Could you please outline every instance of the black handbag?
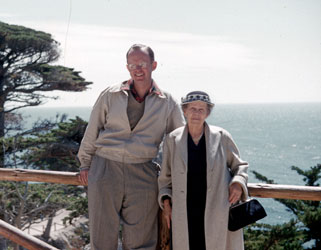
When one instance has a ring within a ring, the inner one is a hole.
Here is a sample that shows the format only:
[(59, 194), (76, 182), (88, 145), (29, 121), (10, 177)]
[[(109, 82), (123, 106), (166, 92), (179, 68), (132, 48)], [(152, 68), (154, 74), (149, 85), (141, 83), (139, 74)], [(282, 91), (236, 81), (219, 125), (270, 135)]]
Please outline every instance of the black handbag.
[(229, 214), (228, 229), (231, 231), (235, 231), (240, 229), (261, 219), (267, 216), (265, 210), (261, 204), (255, 199), (250, 199), (244, 202), (240, 203), (239, 203), (230, 207)]

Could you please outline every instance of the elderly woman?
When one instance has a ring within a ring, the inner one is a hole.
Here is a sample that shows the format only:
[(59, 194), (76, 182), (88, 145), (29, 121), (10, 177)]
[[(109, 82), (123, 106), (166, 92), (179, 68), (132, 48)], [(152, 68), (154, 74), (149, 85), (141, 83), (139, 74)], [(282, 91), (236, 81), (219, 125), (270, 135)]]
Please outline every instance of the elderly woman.
[(239, 152), (230, 134), (222, 128), (208, 125), (205, 121), (214, 106), (206, 92), (195, 91), (187, 94), (186, 98), (182, 98), (182, 109), (187, 122), (186, 126), (176, 129), (167, 136), (164, 144), (162, 170), (159, 179), (159, 203), (163, 211), (168, 227), (172, 224), (173, 250), (194, 250), (237, 250), (244, 249), (243, 236), (242, 230), (232, 232), (228, 230), (228, 217), (230, 205), (241, 199), (246, 200), (248, 195), (247, 188), (247, 173), (248, 163), (240, 159)]

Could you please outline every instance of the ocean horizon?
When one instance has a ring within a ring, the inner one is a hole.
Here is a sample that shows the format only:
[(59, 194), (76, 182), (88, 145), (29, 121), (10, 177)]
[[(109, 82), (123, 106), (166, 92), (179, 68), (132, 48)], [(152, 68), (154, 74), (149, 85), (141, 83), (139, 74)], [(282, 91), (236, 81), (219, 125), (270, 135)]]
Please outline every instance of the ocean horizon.
[[(292, 185), (304, 185), (303, 177), (291, 170), (291, 166), (296, 166), (304, 170), (321, 163), (321, 103), (290, 103), (246, 104), (217, 104), (206, 121), (211, 125), (222, 127), (230, 132), (240, 151), (241, 158), (249, 163), (249, 183), (257, 183), (261, 181), (256, 179), (251, 171), (256, 171), (279, 184)], [(35, 107), (31, 108), (25, 108), (19, 112), (26, 118), (26, 127), (31, 127), (32, 123), (39, 119), (56, 119), (56, 115), (66, 114), (69, 120), (77, 116), (88, 122), (90, 115), (91, 107)], [(281, 204), (272, 199), (266, 198), (258, 198), (265, 208), (268, 216), (259, 222), (274, 224), (286, 222), (293, 218), (292, 214)]]

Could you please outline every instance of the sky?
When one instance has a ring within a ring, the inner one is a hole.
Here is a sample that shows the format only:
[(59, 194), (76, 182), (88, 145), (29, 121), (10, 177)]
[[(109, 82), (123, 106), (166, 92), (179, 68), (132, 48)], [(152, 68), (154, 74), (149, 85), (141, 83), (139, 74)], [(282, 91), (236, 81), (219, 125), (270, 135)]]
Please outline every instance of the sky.
[(52, 34), (53, 38), (60, 43), (61, 56), (57, 64), (75, 68), (88, 81), (93, 82), (89, 90), (81, 93), (73, 93), (55, 92), (51, 94), (61, 96), (58, 100), (48, 101), (44, 106), (48, 107), (81, 106), (92, 106), (100, 93), (108, 86), (130, 79), (126, 66), (126, 52), (133, 43), (140, 43), (148, 45), (154, 50), (158, 67), (153, 73), (153, 77), (159, 87), (171, 93), (178, 100), (190, 91), (199, 90), (208, 92), (215, 103), (248, 103), (321, 102), (321, 0), (315, 0), (174, 0), (54, 0), (0, 0), (0, 21), (12, 24), (21, 25)]

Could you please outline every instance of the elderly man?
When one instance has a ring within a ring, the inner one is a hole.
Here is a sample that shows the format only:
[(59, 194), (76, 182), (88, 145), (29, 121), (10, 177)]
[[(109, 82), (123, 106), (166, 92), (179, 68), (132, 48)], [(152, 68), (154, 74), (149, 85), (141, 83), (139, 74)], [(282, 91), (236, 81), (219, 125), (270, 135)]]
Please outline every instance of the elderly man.
[(81, 163), (80, 172), (80, 180), (85, 186), (88, 182), (88, 193), (91, 245), (91, 249), (117, 249), (120, 219), (123, 223), (122, 235), (123, 239), (123, 249), (155, 249), (157, 242), (157, 214), (158, 210), (157, 197), (157, 187), (158, 165), (151, 161), (157, 154), (159, 147), (164, 135), (179, 127), (184, 125), (184, 119), (178, 103), (166, 92), (159, 89), (152, 77), (152, 73), (157, 66), (152, 49), (146, 45), (135, 44), (127, 52), (127, 66), (131, 79), (115, 86), (111, 86), (103, 91), (94, 105), (86, 131), (79, 150), (78, 157)]

